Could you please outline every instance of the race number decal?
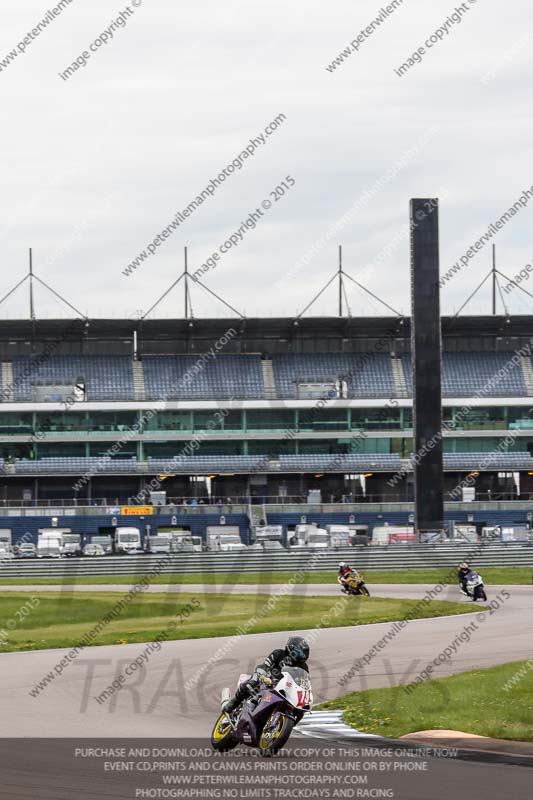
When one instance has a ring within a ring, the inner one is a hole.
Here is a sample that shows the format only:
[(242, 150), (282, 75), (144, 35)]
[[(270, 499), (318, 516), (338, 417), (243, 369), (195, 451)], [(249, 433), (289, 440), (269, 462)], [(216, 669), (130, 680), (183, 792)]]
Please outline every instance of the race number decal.
[(298, 707), (308, 705), (312, 702), (312, 697), (311, 690), (307, 689), (299, 689), (297, 694), (298, 696)]

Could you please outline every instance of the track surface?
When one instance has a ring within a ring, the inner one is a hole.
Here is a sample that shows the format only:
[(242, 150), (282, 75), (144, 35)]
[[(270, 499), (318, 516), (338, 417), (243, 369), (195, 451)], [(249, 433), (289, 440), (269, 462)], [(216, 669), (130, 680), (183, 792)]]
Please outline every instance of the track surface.
[[(270, 650), (283, 644), (288, 633), (249, 634), (228, 645), (228, 637), (168, 642), (157, 652), (151, 653), (146, 667), (135, 672), (117, 694), (100, 704), (94, 699), (148, 646), (140, 644), (87, 648), (35, 698), (28, 694), (68, 651), (59, 650), (0, 654), (3, 735), (16, 736), (206, 736), (210, 731), (217, 712), (221, 686), (233, 685), (239, 673), (249, 671)], [(374, 657), (364, 672), (357, 672), (344, 689), (338, 682), (357, 658), (364, 654), (391, 629), (391, 623), (315, 631), (310, 662), (316, 699), (322, 700), (365, 687), (382, 687), (408, 682), (460, 634), (466, 624), (476, 621), (477, 627), (469, 641), (462, 644), (454, 655), (434, 671), (435, 677), (530, 657), (533, 634), (533, 586), (507, 586), (510, 596), (492, 615), (467, 601), (474, 614), (412, 621)], [(430, 587), (420, 585), (370, 586), (373, 595), (420, 599)], [(325, 585), (296, 586), (297, 593), (328, 595), (337, 592), (336, 587)], [(171, 587), (151, 586), (151, 591), (214, 591), (216, 587), (184, 585)], [(235, 586), (234, 593), (264, 593), (269, 587)], [(459, 600), (461, 596), (456, 587), (450, 587), (440, 594), (440, 599)], [(70, 589), (96, 591), (96, 586), (63, 587), (66, 602)], [(200, 673), (200, 681), (188, 691), (183, 685)], [(499, 587), (490, 587), (489, 599), (501, 594)], [(61, 587), (36, 587), (35, 591), (59, 590)], [(126, 591), (125, 586), (99, 588)], [(206, 668), (210, 658), (217, 656), (213, 663)], [(1, 587), (18, 591), (22, 587)]]

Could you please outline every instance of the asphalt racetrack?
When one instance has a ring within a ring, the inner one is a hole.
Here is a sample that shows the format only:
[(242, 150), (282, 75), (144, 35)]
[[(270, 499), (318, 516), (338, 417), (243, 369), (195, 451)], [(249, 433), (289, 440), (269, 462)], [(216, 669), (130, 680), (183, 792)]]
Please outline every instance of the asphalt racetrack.
[[(234, 687), (239, 673), (251, 671), (267, 652), (284, 644), (288, 632), (165, 642), (159, 649), (141, 644), (87, 647), (63, 670), (54, 669), (68, 651), (53, 650), (0, 654), (0, 693), (3, 736), (18, 737), (163, 737), (172, 736), (203, 737), (209, 735), (218, 710), (221, 687)], [(339, 683), (353, 666), (354, 660), (364, 655), (392, 629), (392, 623), (302, 631), (295, 626), (295, 632), (311, 636), (312, 648), (310, 663), (315, 701), (330, 699), (350, 691), (375, 687), (385, 687), (409, 682), (459, 636), (467, 625), (476, 624), (451, 656), (431, 673), (436, 677), (531, 657), (533, 634), (533, 586), (489, 587), (489, 601), (501, 596), (504, 588), (509, 595), (495, 610), (484, 610), (464, 599), (472, 614), (412, 621), (378, 650), (363, 670), (354, 670), (345, 687)], [(421, 599), (431, 587), (420, 585), (374, 585), (369, 587), (374, 596)], [(295, 586), (295, 592), (320, 595), (339, 594), (335, 585)], [(153, 585), (149, 591), (214, 591), (217, 587), (188, 585), (176, 586)], [(97, 697), (129, 669), (129, 678), (108, 698), (98, 702)], [(224, 588), (237, 594), (265, 593), (267, 586), (236, 586)], [(457, 588), (450, 586), (438, 598), (458, 601), (461, 596)], [(71, 591), (98, 591), (97, 585), (61, 588), (67, 598)], [(62, 587), (38, 586), (33, 591), (57, 591)], [(100, 586), (124, 592), (127, 586)], [(2, 587), (2, 591), (20, 591), (22, 587)], [(139, 657), (144, 666), (130, 666)], [(55, 676), (38, 688), (48, 674)]]

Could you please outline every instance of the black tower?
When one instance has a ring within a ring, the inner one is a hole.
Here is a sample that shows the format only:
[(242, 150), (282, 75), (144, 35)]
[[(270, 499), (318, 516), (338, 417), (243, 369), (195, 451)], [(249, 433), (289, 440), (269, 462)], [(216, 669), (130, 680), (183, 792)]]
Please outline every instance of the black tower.
[(415, 519), (415, 531), (442, 529), (444, 525), (441, 389), (441, 334), (439, 292), (439, 250), (438, 199), (410, 199), (411, 250), (411, 339), (413, 383), (413, 452)]

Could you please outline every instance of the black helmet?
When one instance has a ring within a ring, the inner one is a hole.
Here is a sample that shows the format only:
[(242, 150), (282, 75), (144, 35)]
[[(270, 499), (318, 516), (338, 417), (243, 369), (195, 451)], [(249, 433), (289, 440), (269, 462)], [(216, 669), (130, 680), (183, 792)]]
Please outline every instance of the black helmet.
[(309, 657), (309, 645), (303, 637), (299, 636), (294, 636), (289, 638), (286, 647), (287, 652), (295, 664), (301, 663), (305, 663)]

